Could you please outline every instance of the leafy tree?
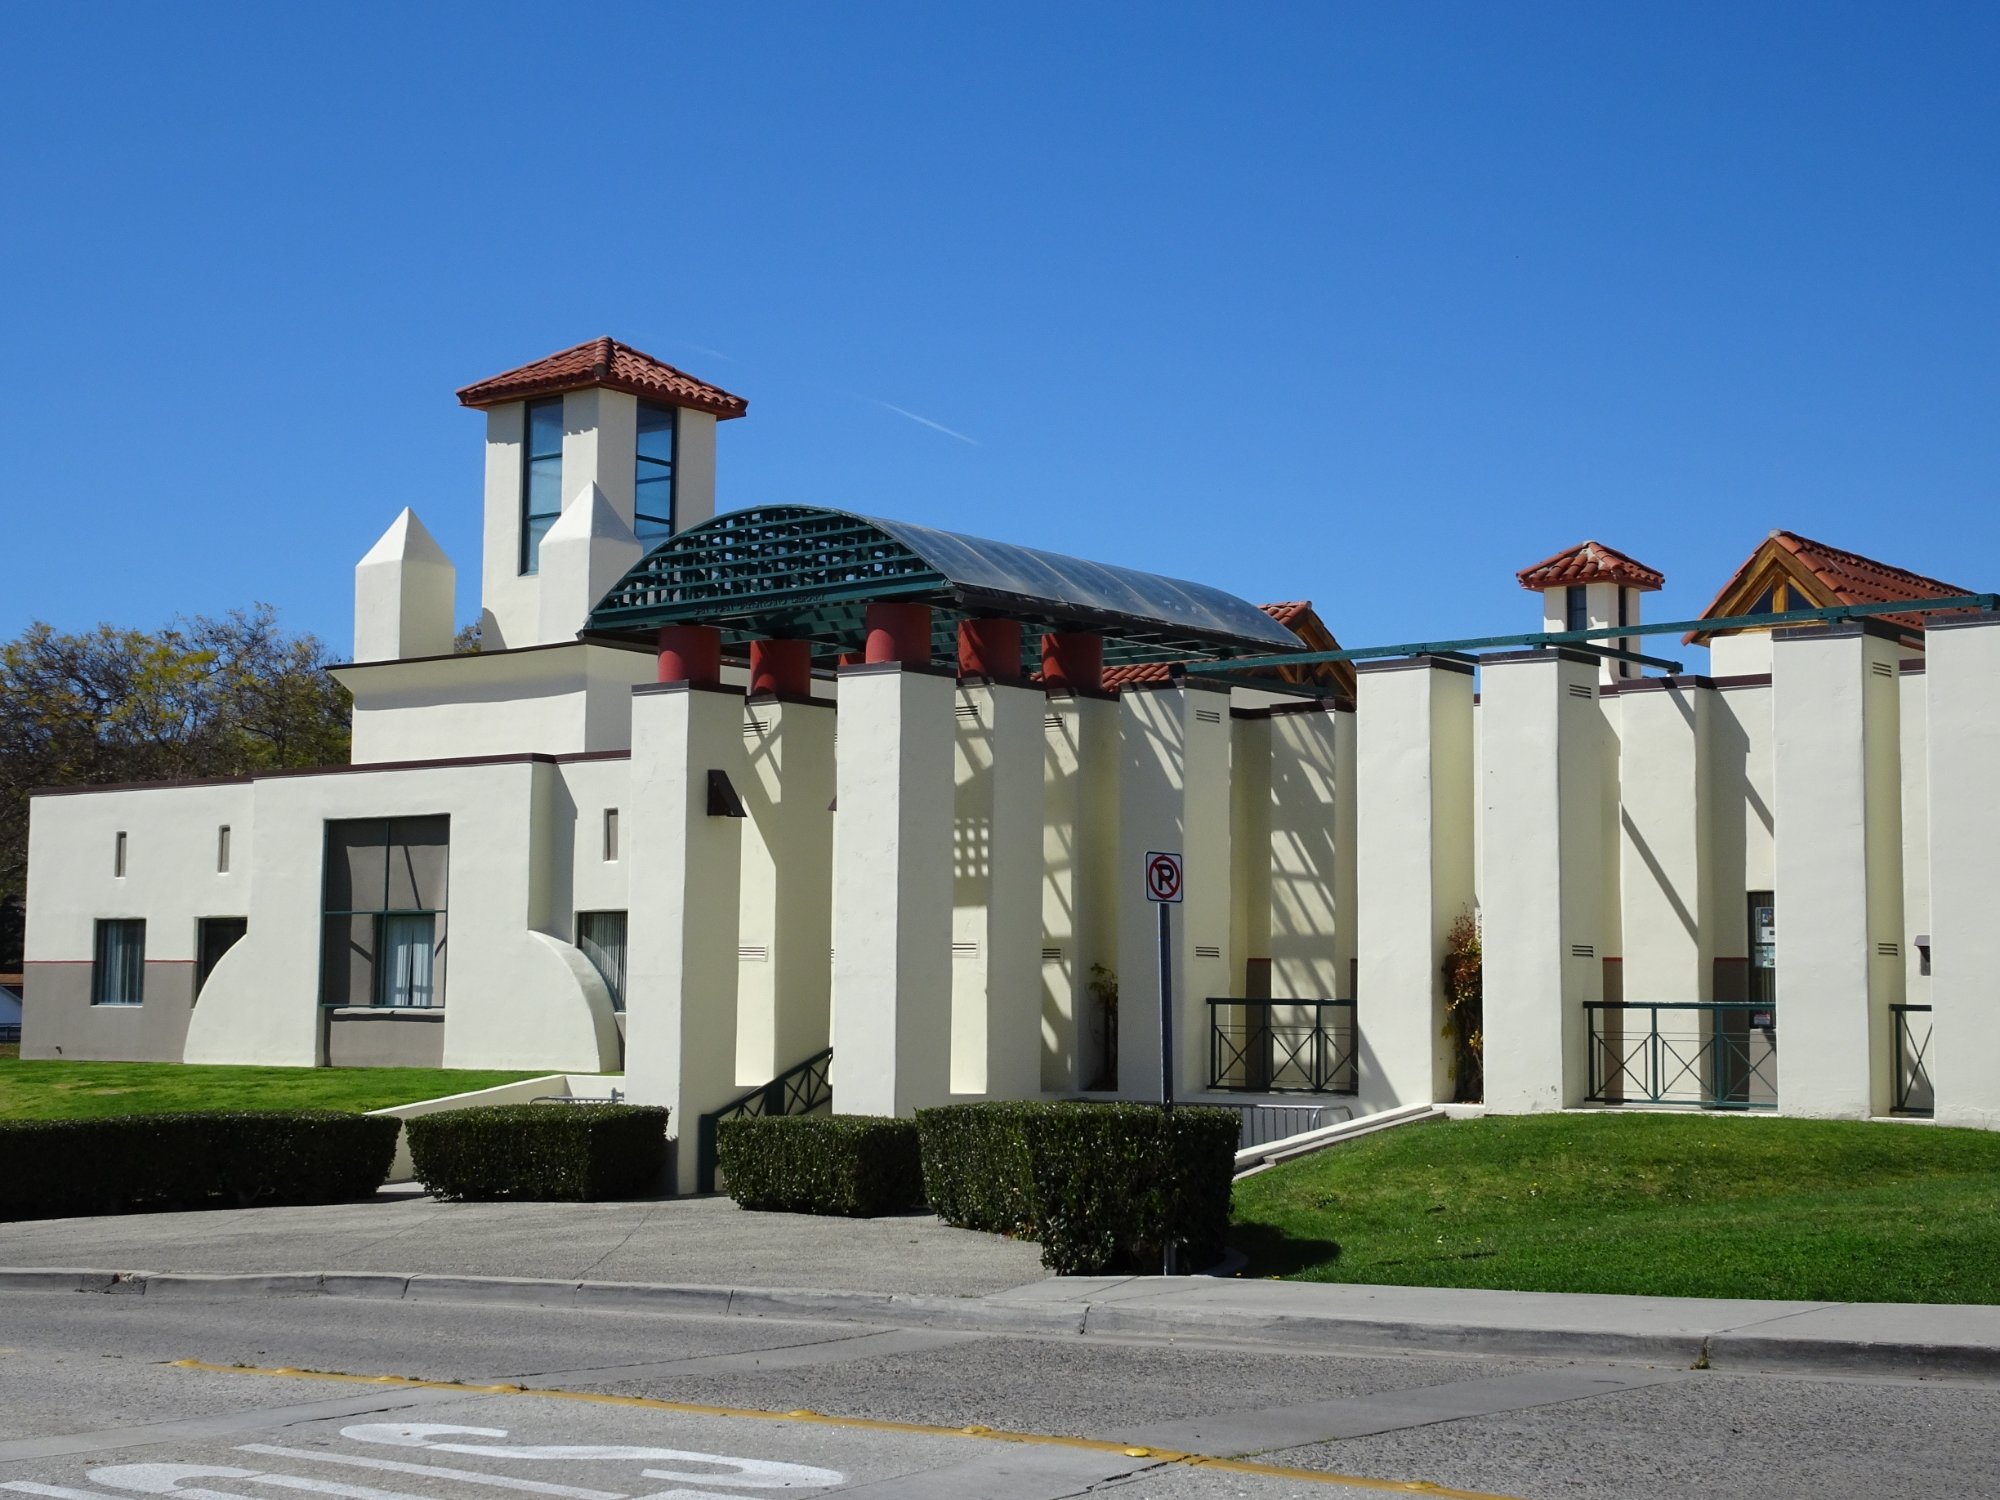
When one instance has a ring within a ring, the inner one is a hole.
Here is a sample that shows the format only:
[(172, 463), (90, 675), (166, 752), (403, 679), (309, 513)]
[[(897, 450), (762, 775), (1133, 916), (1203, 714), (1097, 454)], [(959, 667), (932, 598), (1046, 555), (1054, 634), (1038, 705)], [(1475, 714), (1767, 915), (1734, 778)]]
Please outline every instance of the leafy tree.
[(25, 897), (29, 795), (35, 788), (238, 775), (264, 770), (343, 763), (348, 759), (351, 712), (347, 693), (323, 670), (330, 655), (316, 636), (286, 634), (270, 606), (261, 604), (220, 617), (185, 617), (154, 633), (102, 625), (91, 631), (67, 635), (40, 621), (0, 648), (0, 910), (0, 960), (0, 970), (20, 963), (19, 917)]

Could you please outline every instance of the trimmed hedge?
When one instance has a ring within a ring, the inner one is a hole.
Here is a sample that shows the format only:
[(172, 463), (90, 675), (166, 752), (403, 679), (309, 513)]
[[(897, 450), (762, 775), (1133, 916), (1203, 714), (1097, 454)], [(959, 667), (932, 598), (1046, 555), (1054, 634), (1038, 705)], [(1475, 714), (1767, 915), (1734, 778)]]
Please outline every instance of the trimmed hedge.
[(1058, 1274), (1091, 1274), (1113, 1270), (1157, 1270), (1170, 1233), (1183, 1270), (1212, 1265), (1223, 1253), (1241, 1116), (1232, 1109), (1107, 1103), (1015, 1103), (951, 1106), (917, 1112), (927, 1191), (939, 1216), (956, 1225), (1018, 1234), (1042, 1243), (1044, 1267)]
[(401, 1124), (396, 1118), (314, 1109), (150, 1115), (0, 1123), (0, 1219), (86, 1215), (160, 1208), (238, 1207), (256, 1203), (328, 1203), (368, 1196), (382, 1186), (391, 1165)]
[(720, 1123), (717, 1136), (718, 1160), (729, 1195), (745, 1209), (866, 1217), (902, 1212), (923, 1205), (924, 1191), (915, 1122), (894, 1117), (811, 1115), (735, 1119)]
[(659, 1191), (667, 1159), (666, 1108), (615, 1104), (527, 1104), (450, 1110), (414, 1117), (407, 1122), (414, 1174), (428, 1192), (441, 1199), (477, 1201), (509, 1200), (574, 1201), (650, 1197)]

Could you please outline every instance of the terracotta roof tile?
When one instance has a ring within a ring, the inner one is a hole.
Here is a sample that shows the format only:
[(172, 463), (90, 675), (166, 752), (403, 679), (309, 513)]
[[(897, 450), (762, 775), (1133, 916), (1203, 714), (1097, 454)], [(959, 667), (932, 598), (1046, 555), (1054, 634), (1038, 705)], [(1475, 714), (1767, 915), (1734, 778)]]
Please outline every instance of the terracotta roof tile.
[[(1732, 598), (1770, 548), (1785, 554), (1824, 591), (1826, 604), (1854, 605), (1953, 597), (1976, 592), (1782, 530), (1775, 530), (1732, 576), (1698, 618), (1705, 619), (1741, 612)], [(1925, 615), (1885, 615), (1882, 620), (1916, 633), (1923, 630)], [(1687, 641), (1706, 640), (1703, 632), (1689, 632)]]
[(1664, 574), (1596, 540), (1587, 540), (1517, 573), (1517, 579), (1526, 590), (1539, 591), (1547, 588), (1599, 582), (1620, 584), (1646, 591), (1659, 590), (1664, 584)]
[[(1338, 644), (1313, 613), (1311, 601), (1289, 601), (1258, 606), (1270, 617), (1301, 635), (1304, 644), (1317, 649), (1338, 649)], [(1106, 666), (1102, 675), (1102, 685), (1107, 691), (1137, 685), (1163, 684), (1170, 681), (1172, 664), (1165, 662), (1147, 662)], [(1287, 676), (1307, 673), (1328, 679), (1337, 689), (1352, 694), (1351, 667), (1343, 674), (1338, 665), (1285, 669)]]
[(602, 337), (561, 351), (518, 368), (475, 383), (456, 392), (462, 405), (477, 408), (594, 387), (607, 387), (650, 400), (712, 413), (720, 419), (739, 417), (747, 412), (747, 401), (608, 337)]

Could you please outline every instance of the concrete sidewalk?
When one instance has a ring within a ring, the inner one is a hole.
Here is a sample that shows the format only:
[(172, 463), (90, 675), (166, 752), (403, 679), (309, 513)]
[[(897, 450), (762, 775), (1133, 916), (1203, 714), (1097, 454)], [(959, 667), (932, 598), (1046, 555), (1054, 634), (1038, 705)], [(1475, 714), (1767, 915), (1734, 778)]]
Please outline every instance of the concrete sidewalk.
[(1322, 1349), (1385, 1349), (1635, 1361), (1682, 1366), (2000, 1379), (2000, 1307), (1746, 1301), (1293, 1283), (1202, 1277), (1045, 1278), (1035, 1246), (948, 1228), (927, 1215), (857, 1221), (746, 1213), (720, 1197), (637, 1204), (440, 1204), (411, 1194), (386, 1195), (365, 1204), (41, 1221), (0, 1225), (0, 1268), (0, 1289), (182, 1297), (315, 1295), (625, 1309), (640, 1312), (852, 1320), (873, 1325), (965, 1328), (1029, 1336), (1089, 1335), (1250, 1342)]

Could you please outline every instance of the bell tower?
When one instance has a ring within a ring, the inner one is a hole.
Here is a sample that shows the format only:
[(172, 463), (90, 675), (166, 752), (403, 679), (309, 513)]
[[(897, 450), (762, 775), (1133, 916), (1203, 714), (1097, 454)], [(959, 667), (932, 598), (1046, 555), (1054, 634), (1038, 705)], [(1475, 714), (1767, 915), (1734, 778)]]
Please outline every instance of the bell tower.
[[(1635, 626), (1641, 622), (1640, 596), (1663, 587), (1664, 574), (1598, 541), (1581, 542), (1516, 574), (1522, 588), (1543, 595), (1544, 631), (1553, 632)], [(1601, 667), (1601, 682), (1609, 683), (1642, 675), (1638, 664), (1605, 657)], [(1595, 643), (1636, 652), (1642, 638), (1604, 638)]]

